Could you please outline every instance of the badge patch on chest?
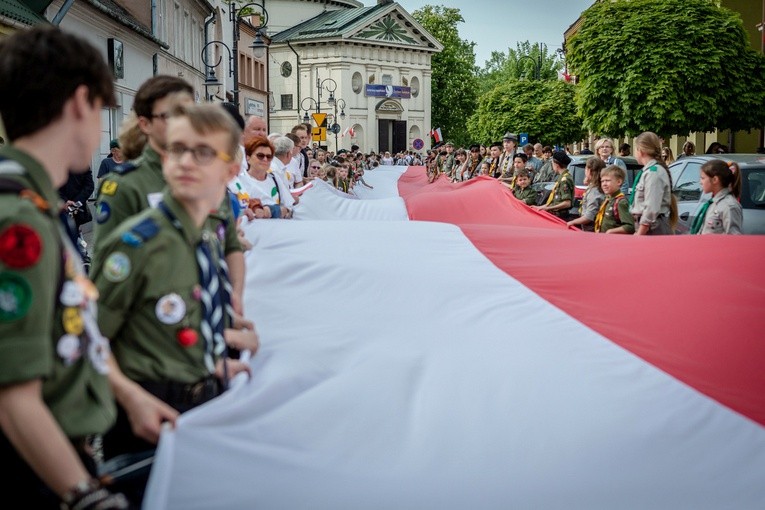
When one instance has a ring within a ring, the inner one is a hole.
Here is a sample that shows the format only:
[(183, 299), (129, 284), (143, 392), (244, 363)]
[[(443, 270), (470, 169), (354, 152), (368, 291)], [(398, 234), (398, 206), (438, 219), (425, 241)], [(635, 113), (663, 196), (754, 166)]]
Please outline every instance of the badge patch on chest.
[(37, 263), (41, 255), (42, 249), (42, 242), (40, 237), (36, 231), (27, 225), (17, 224), (7, 228), (0, 233), (0, 261), (11, 268), (18, 269), (22, 269), (30, 267)]
[(186, 313), (186, 306), (182, 297), (177, 294), (173, 293), (161, 297), (157, 302), (155, 309), (155, 313), (158, 320), (164, 324), (170, 325), (179, 323), (182, 320)]
[(0, 276), (0, 322), (9, 322), (25, 316), (29, 309), (32, 299), (32, 291), (28, 282), (20, 276), (12, 273), (2, 273)]
[(131, 264), (129, 258), (123, 252), (114, 252), (106, 259), (104, 266), (104, 275), (108, 281), (117, 283), (125, 280), (131, 272)]

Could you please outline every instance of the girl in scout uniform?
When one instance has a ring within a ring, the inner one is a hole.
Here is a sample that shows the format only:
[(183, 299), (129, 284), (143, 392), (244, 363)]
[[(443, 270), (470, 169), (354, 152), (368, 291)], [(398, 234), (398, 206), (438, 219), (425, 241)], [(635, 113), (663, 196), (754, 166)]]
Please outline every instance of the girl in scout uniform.
[(672, 235), (677, 221), (677, 207), (675, 198), (671, 191), (672, 186), (670, 173), (661, 156), (661, 144), (658, 136), (651, 132), (644, 132), (636, 137), (634, 143), (635, 158), (643, 167), (636, 176), (633, 193), (630, 197), (630, 211), (637, 224), (636, 235)]
[(692, 225), (691, 234), (741, 234), (743, 219), (742, 207), (739, 202), (741, 187), (741, 174), (739, 166), (735, 163), (727, 163), (721, 160), (712, 160), (702, 164), (700, 177), (703, 193), (712, 193), (712, 198), (703, 204)]
[(593, 230), (593, 223), (600, 207), (604, 199), (604, 194), (601, 188), (600, 176), (601, 170), (605, 168), (605, 164), (600, 158), (592, 157), (587, 160), (585, 167), (585, 171), (584, 184), (588, 185), (579, 207), (579, 217), (566, 223), (569, 226), (581, 225), (582, 230), (592, 232)]
[[(249, 368), (240, 361), (228, 358), (228, 348), (257, 350), (258, 338), (250, 323), (232, 324), (229, 318), (231, 292), (222, 249), (226, 229), (222, 224), (215, 233), (209, 229), (208, 215), (224, 200), (227, 183), (240, 171), (236, 159), (240, 130), (223, 109), (213, 105), (178, 106), (168, 120), (167, 153), (163, 163), (163, 173), (168, 185), (159, 204), (125, 221), (104, 240), (104, 257), (94, 266), (93, 277), (101, 296), (98, 319), (102, 331), (110, 340), (116, 362), (115, 371), (122, 376), (115, 392), (120, 393), (120, 386), (138, 385), (179, 412), (184, 412), (220, 395), (231, 377)], [(154, 445), (134, 435), (135, 430), (158, 427), (159, 416), (146, 416), (146, 423), (130, 423), (120, 408), (116, 425), (104, 438), (104, 451), (106, 459), (123, 454), (134, 454), (153, 449)], [(140, 504), (146, 479), (140, 478), (123, 488), (133, 504)], [(231, 327), (243, 326), (245, 330), (235, 330)]]

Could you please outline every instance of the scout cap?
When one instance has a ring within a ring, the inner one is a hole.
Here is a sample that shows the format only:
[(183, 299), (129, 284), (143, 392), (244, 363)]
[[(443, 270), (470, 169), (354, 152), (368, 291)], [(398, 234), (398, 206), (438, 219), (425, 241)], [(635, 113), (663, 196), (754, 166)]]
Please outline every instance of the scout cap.
[(557, 151), (553, 153), (552, 158), (553, 160), (563, 167), (567, 167), (571, 162), (571, 158), (563, 151)]
[(110, 149), (118, 148), (120, 147), (118, 139), (112, 139), (110, 142)]
[(503, 138), (503, 142), (505, 140), (511, 140), (517, 142), (518, 140), (517, 135), (513, 133), (509, 132), (506, 132)]

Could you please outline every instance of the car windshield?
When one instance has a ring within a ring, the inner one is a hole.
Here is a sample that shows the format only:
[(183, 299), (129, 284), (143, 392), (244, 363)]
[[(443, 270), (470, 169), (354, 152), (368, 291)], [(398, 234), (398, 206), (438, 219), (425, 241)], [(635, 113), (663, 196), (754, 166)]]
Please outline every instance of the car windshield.
[(745, 207), (760, 208), (765, 208), (765, 168), (755, 168), (743, 174), (744, 178), (742, 184), (742, 205)]

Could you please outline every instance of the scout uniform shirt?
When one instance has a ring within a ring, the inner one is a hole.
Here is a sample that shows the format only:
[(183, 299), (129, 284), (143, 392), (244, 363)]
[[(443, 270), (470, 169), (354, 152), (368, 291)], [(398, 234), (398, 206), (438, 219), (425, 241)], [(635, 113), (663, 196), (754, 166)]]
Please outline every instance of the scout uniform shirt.
[(657, 221), (662, 218), (666, 219), (670, 216), (671, 198), (671, 188), (668, 171), (652, 159), (642, 170), (633, 190), (630, 212), (634, 215), (639, 217), (639, 222), (652, 228), (656, 226)]
[[(99, 258), (102, 240), (122, 222), (129, 217), (139, 213), (149, 207), (155, 207), (161, 199), (166, 184), (163, 176), (160, 155), (147, 143), (141, 156), (135, 160), (119, 166), (103, 180), (98, 191), (95, 217), (96, 223), (94, 230), (94, 258)], [(229, 254), (233, 252), (242, 250), (236, 231), (236, 225), (233, 216), (229, 215), (230, 220), (226, 224), (225, 254)], [(217, 214), (209, 221), (211, 229), (216, 230), (220, 223), (220, 216), (230, 213), (229, 200), (226, 196)]]
[(601, 205), (595, 219), (595, 224), (594, 231), (600, 233), (604, 233), (613, 228), (623, 226), (626, 233), (631, 234), (635, 232), (634, 220), (629, 211), (629, 205), (624, 193), (620, 191), (614, 195), (608, 195)]
[[(116, 408), (106, 375), (109, 345), (97, 331), (93, 317), (95, 289), (83, 273), (78, 256), (63, 230), (57, 211), (58, 197), (47, 173), (39, 163), (27, 154), (11, 146), (0, 148), (0, 179), (6, 181), (0, 196), (0, 385), (11, 384), (42, 378), (43, 400), (66, 435), (71, 438), (106, 432), (115, 421)], [(13, 182), (25, 190), (11, 191)]]
[(743, 215), (741, 205), (728, 188), (724, 188), (717, 193), (709, 202), (710, 202), (706, 209), (700, 234), (742, 234), (741, 229), (743, 222)]
[(98, 322), (104, 335), (111, 340), (112, 349), (120, 367), (127, 377), (135, 381), (193, 383), (210, 376), (212, 371), (205, 364), (205, 341), (201, 331), (202, 316), (200, 279), (195, 247), (203, 238), (216, 254), (217, 244), (224, 236), (222, 225), (216, 233), (196, 227), (181, 205), (166, 190), (161, 201), (178, 221), (176, 225), (161, 208), (151, 208), (123, 223), (102, 242), (103, 255), (92, 268), (93, 279), (100, 293)]
[(535, 205), (537, 198), (537, 192), (530, 185), (525, 188), (516, 187), (513, 192), (514, 196), (518, 199), (524, 202), (528, 205)]
[[(567, 168), (558, 176), (551, 192), (546, 205), (555, 206), (567, 200), (573, 203), (574, 191), (574, 184), (573, 179)], [(569, 210), (566, 209), (562, 210), (547, 211), (557, 216), (566, 216)]]

